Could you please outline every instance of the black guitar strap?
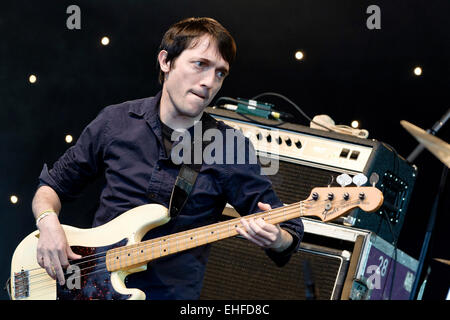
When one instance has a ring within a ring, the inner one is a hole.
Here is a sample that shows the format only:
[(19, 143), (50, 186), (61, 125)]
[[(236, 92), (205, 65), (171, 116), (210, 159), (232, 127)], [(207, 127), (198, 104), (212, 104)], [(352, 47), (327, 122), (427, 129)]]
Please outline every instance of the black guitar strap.
[[(202, 143), (202, 157), (200, 165), (192, 162), (188, 164), (182, 164), (174, 186), (172, 190), (171, 198), (169, 204), (169, 211), (171, 218), (176, 218), (183, 208), (187, 201), (203, 164), (203, 152), (205, 148), (211, 141), (195, 141), (195, 138), (200, 138), (195, 136), (191, 143), (191, 151), (194, 152), (194, 143)], [(211, 116), (205, 112), (202, 118), (202, 131), (201, 140), (206, 130), (214, 128), (217, 128), (217, 121)], [(193, 158), (191, 155), (191, 161)]]

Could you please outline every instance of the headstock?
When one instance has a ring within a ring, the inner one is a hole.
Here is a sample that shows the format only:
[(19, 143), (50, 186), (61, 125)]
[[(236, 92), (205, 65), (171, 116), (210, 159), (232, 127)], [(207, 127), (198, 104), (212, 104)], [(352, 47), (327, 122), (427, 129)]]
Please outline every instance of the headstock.
[(303, 201), (304, 205), (303, 209), (304, 209), (303, 215), (310, 216), (318, 216), (322, 221), (327, 222), (335, 219), (358, 207), (362, 210), (368, 212), (373, 212), (380, 208), (384, 199), (382, 192), (374, 187), (364, 187), (359, 186), (355, 187), (334, 187), (314, 188), (307, 200)]

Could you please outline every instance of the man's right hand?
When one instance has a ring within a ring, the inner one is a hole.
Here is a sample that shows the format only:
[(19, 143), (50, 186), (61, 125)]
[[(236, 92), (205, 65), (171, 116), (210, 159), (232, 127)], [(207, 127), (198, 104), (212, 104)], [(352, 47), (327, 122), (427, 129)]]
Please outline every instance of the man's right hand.
[(65, 282), (64, 271), (69, 265), (68, 259), (74, 260), (82, 258), (81, 256), (74, 253), (68, 244), (65, 233), (56, 214), (51, 214), (42, 219), (38, 223), (38, 228), (40, 232), (37, 249), (37, 260), (39, 265), (44, 268), (51, 278), (59, 281), (60, 285), (64, 285)]

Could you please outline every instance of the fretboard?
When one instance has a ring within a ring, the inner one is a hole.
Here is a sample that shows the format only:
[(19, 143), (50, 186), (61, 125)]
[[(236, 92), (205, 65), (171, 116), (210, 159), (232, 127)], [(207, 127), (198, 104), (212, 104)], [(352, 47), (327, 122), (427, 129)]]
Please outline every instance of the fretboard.
[(257, 213), (193, 229), (149, 240), (135, 244), (108, 250), (106, 257), (106, 266), (109, 272), (140, 266), (152, 260), (172, 254), (231, 237), (238, 235), (236, 228), (244, 228), (239, 220), (243, 219), (260, 218), (271, 224), (277, 224), (304, 215), (304, 201), (296, 203), (262, 212)]

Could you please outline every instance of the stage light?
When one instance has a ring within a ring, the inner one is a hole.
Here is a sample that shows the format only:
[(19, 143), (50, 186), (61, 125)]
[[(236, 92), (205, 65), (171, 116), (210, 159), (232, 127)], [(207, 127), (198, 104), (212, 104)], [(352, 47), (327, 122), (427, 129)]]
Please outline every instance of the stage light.
[(73, 137), (70, 135), (66, 135), (65, 139), (66, 143), (71, 143), (73, 141)]
[(106, 46), (107, 45), (109, 44), (110, 40), (109, 38), (105, 36), (105, 38), (104, 36), (101, 40), (102, 45)]
[(422, 74), (422, 70), (421, 67), (417, 67), (414, 69), (414, 73), (416, 76), (420, 76)]
[(357, 120), (353, 120), (355, 121), (352, 121), (351, 126), (354, 128), (359, 128), (359, 122)]
[(34, 75), (30, 75), (29, 78), (29, 82), (31, 83), (35, 83), (37, 81), (37, 77)]
[(295, 54), (295, 58), (298, 60), (302, 60), (304, 56), (303, 52), (301, 51), (297, 51)]
[(16, 204), (18, 201), (18, 197), (14, 195), (13, 194), (10, 198), (10, 200), (12, 204)]

